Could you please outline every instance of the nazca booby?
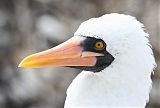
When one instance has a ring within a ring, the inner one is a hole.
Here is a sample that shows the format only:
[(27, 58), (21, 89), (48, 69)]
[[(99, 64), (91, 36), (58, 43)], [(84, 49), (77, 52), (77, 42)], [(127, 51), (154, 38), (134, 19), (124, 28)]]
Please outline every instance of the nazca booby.
[(149, 99), (149, 94), (151, 87), (151, 74), (156, 64), (150, 44), (148, 40), (149, 35), (144, 32), (143, 25), (132, 16), (114, 13), (104, 15), (98, 18), (92, 18), (82, 23), (72, 38), (65, 42), (55, 47), (45, 51), (31, 55), (25, 58), (19, 65), (19, 67), (26, 67), (30, 68), (33, 67), (56, 66), (66, 66), (83, 70), (73, 81), (69, 87), (67, 91), (67, 95), (65, 103), (65, 108), (78, 107), (135, 107), (144, 108)]

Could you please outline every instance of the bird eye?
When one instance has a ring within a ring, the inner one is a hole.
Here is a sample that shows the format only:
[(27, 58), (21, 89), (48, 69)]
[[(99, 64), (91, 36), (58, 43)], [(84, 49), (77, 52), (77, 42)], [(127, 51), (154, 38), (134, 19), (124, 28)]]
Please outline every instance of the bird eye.
[(95, 48), (98, 49), (104, 49), (105, 45), (104, 42), (100, 41), (99, 41), (95, 43)]

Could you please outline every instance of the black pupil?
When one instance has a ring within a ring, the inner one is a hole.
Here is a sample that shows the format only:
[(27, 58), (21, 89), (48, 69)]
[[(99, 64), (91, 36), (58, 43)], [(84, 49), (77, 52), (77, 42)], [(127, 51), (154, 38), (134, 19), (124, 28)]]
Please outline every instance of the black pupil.
[(97, 45), (100, 46), (100, 44)]

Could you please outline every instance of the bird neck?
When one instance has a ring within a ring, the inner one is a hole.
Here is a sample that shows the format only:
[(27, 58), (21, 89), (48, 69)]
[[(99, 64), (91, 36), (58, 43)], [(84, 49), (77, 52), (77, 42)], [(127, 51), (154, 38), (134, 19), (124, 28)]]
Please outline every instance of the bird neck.
[[(67, 91), (67, 96), (65, 106), (110, 106), (114, 107), (119, 106), (124, 106), (141, 107), (143, 108), (146, 104), (146, 103), (149, 98), (149, 93), (151, 85), (151, 80), (150, 75), (151, 70), (149, 70), (144, 66), (140, 66), (140, 64), (145, 61), (139, 60), (141, 61), (136, 61), (137, 63), (131, 62), (133, 63), (129, 62), (136, 58), (130, 58), (130, 61), (128, 61), (123, 58), (123, 60), (117, 60), (122, 62), (120, 62), (114, 61), (111, 65), (101, 72), (97, 73), (89, 72), (88, 71), (84, 71), (81, 73), (75, 78), (70, 86)], [(138, 62), (139, 66), (137, 64)], [(118, 65), (121, 64), (123, 65)]]

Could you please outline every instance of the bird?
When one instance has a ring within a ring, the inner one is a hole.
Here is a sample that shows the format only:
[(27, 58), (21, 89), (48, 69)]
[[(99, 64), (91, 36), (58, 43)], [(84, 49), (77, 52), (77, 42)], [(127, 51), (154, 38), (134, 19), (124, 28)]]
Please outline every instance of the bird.
[(77, 107), (80, 108), (93, 108), (102, 107), (106, 108), (119, 107), (129, 107), (144, 108), (149, 100), (149, 94), (152, 87), (152, 83), (151, 76), (154, 71), (156, 64), (151, 45), (149, 39), (149, 34), (145, 30), (144, 25), (135, 18), (135, 17), (128, 15), (116, 13), (109, 13), (96, 18), (91, 18), (86, 21), (82, 22), (77, 30), (72, 37), (63, 43), (57, 46), (47, 50), (30, 55), (24, 58), (19, 65), (19, 67), (28, 68), (35, 68), (51, 66), (62, 66), (74, 68), (82, 70), (72, 82), (67, 90), (67, 94), (65, 103), (64, 107), (67, 108)]

